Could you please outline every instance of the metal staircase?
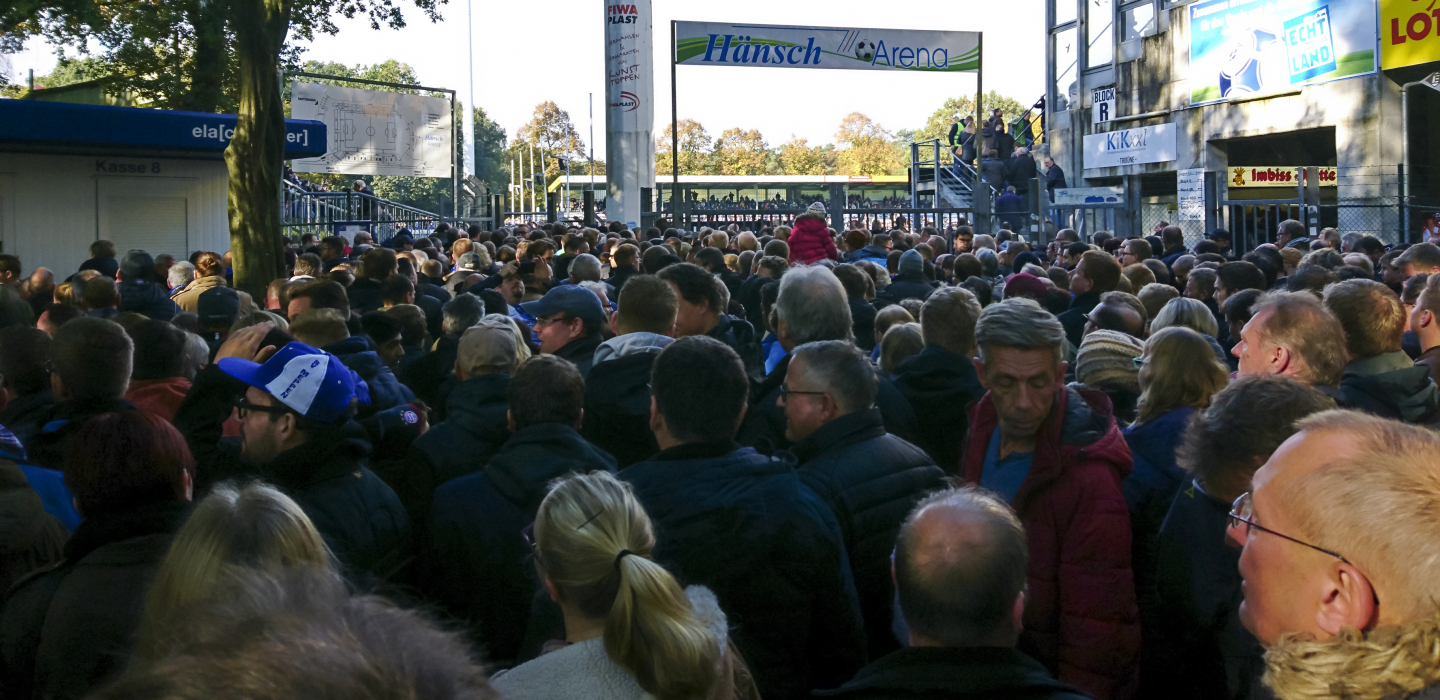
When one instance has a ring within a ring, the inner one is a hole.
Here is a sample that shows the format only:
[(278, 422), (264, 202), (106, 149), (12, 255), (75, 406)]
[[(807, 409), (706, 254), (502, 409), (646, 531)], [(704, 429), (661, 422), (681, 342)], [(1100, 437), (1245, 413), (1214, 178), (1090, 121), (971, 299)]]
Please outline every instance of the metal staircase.
[(956, 159), (939, 139), (911, 143), (911, 177), (916, 197), (933, 197), (933, 206), (944, 208), (972, 208), (974, 203), (974, 186), (978, 179), (974, 169)]

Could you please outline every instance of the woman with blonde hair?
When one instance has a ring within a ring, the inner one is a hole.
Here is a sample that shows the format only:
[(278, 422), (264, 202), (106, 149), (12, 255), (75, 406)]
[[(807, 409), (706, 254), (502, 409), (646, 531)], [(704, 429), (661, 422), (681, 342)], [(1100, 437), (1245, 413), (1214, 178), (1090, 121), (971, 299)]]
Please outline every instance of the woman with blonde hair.
[(683, 590), (668, 570), (651, 560), (655, 539), (651, 521), (629, 487), (604, 471), (558, 479), (538, 509), (531, 540), (537, 571), (547, 592), (563, 611), (566, 635), (564, 645), (492, 678), (492, 686), (510, 700), (627, 699), (690, 700), (750, 697), (757, 695), (743, 661), (728, 640), (726, 619), (711, 591), (696, 585)]
[[(1154, 547), (1161, 526), (1178, 490), (1187, 479), (1185, 470), (1177, 464), (1176, 450), (1182, 442), (1193, 414), (1208, 407), (1212, 397), (1229, 384), (1229, 367), (1217, 360), (1206, 338), (1188, 327), (1172, 326), (1153, 334), (1146, 343), (1142, 355), (1138, 358), (1140, 395), (1135, 423), (1122, 432), (1131, 451), (1134, 467), (1122, 485), (1131, 519), (1132, 541), (1132, 564), (1138, 592), (1153, 588)], [(1194, 300), (1174, 299), (1171, 303)]]
[(1226, 362), (1227, 354), (1217, 340), (1219, 325), (1215, 315), (1203, 301), (1185, 297), (1170, 299), (1151, 320), (1149, 330), (1152, 335), (1163, 329), (1171, 327), (1186, 327), (1202, 335), (1210, 346), (1215, 356), (1222, 364)]
[(208, 496), (198, 504), (184, 526), (179, 530), (150, 588), (139, 630), (135, 660), (139, 665), (165, 657), (172, 629), (185, 625), (185, 609), (208, 599), (236, 567), (276, 573), (286, 568), (307, 566), (334, 573), (335, 565), (332, 555), (308, 516), (292, 499), (273, 487), (257, 481), (240, 486), (227, 482), (216, 485)]

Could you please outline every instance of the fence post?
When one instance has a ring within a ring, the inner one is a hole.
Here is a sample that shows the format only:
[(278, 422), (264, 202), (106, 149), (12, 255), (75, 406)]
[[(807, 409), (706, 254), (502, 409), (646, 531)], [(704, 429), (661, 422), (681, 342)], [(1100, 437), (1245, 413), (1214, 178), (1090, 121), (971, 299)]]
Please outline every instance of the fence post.
[(548, 223), (555, 223), (558, 219), (557, 199), (556, 192), (545, 192), (546, 219)]
[(1398, 195), (1397, 204), (1399, 208), (1399, 220), (1401, 224), (1401, 236), (1399, 242), (1409, 243), (1411, 236), (1410, 215), (1410, 209), (1408, 205), (1406, 176), (1404, 163), (1399, 163), (1397, 167), (1397, 177)]
[(582, 192), (583, 210), (584, 226), (594, 228), (597, 226), (596, 213), (595, 192), (591, 189), (587, 189)]
[(1219, 226), (1218, 217), (1219, 200), (1218, 195), (1218, 181), (1216, 172), (1207, 170), (1204, 174), (1203, 190), (1204, 194), (1204, 227), (1203, 236), (1207, 236)]

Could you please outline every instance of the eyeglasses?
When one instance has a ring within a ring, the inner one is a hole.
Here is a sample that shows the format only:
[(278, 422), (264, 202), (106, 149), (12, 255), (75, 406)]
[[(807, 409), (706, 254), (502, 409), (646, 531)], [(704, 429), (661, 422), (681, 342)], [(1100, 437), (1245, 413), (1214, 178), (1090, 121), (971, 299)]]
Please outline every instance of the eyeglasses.
[(282, 415), (292, 411), (288, 407), (280, 406), (255, 404), (243, 397), (236, 400), (233, 405), (238, 412), (238, 418), (243, 421), (249, 412), (260, 412), (275, 415)]
[(1246, 492), (1236, 499), (1229, 514), (1229, 527), (1237, 528), (1244, 524), (1247, 528), (1246, 536), (1248, 537), (1248, 528), (1254, 528), (1315, 550), (1333, 557), (1348, 564), (1352, 564), (1345, 557), (1337, 553), (1283, 534), (1259, 525), (1253, 522), (1254, 510), (1252, 492)]
[(827, 393), (822, 391), (797, 391), (789, 389), (786, 385), (782, 384), (779, 389), (780, 393), (780, 398), (783, 399), (790, 395), (823, 395)]
[(541, 318), (536, 320), (536, 329), (557, 323), (566, 323), (573, 319), (570, 318), (559, 317), (557, 318)]

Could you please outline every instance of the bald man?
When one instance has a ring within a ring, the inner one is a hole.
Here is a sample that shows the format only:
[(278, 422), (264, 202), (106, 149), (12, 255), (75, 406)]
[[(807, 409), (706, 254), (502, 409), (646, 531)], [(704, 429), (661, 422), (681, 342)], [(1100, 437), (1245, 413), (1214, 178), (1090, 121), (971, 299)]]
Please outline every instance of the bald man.
[(1027, 538), (1022, 524), (1007, 504), (991, 493), (972, 485), (939, 491), (918, 503), (899, 531), (891, 566), (901, 618), (895, 626), (903, 629), (906, 647), (880, 658), (860, 670), (856, 677), (836, 690), (817, 694), (840, 698), (993, 699), (1077, 700), (1085, 696), (1055, 680), (1043, 665), (1016, 649), (1023, 625), (1028, 558)]
[(1268, 681), (1281, 700), (1317, 697), (1440, 698), (1440, 676), (1430, 651), (1439, 642), (1436, 601), (1440, 599), (1440, 438), (1430, 431), (1353, 411), (1331, 410), (1298, 422), (1299, 432), (1280, 446), (1252, 478), (1252, 490), (1235, 501), (1227, 536), (1244, 547), (1239, 562), (1244, 600), (1239, 609), (1240, 621), (1267, 647)]

